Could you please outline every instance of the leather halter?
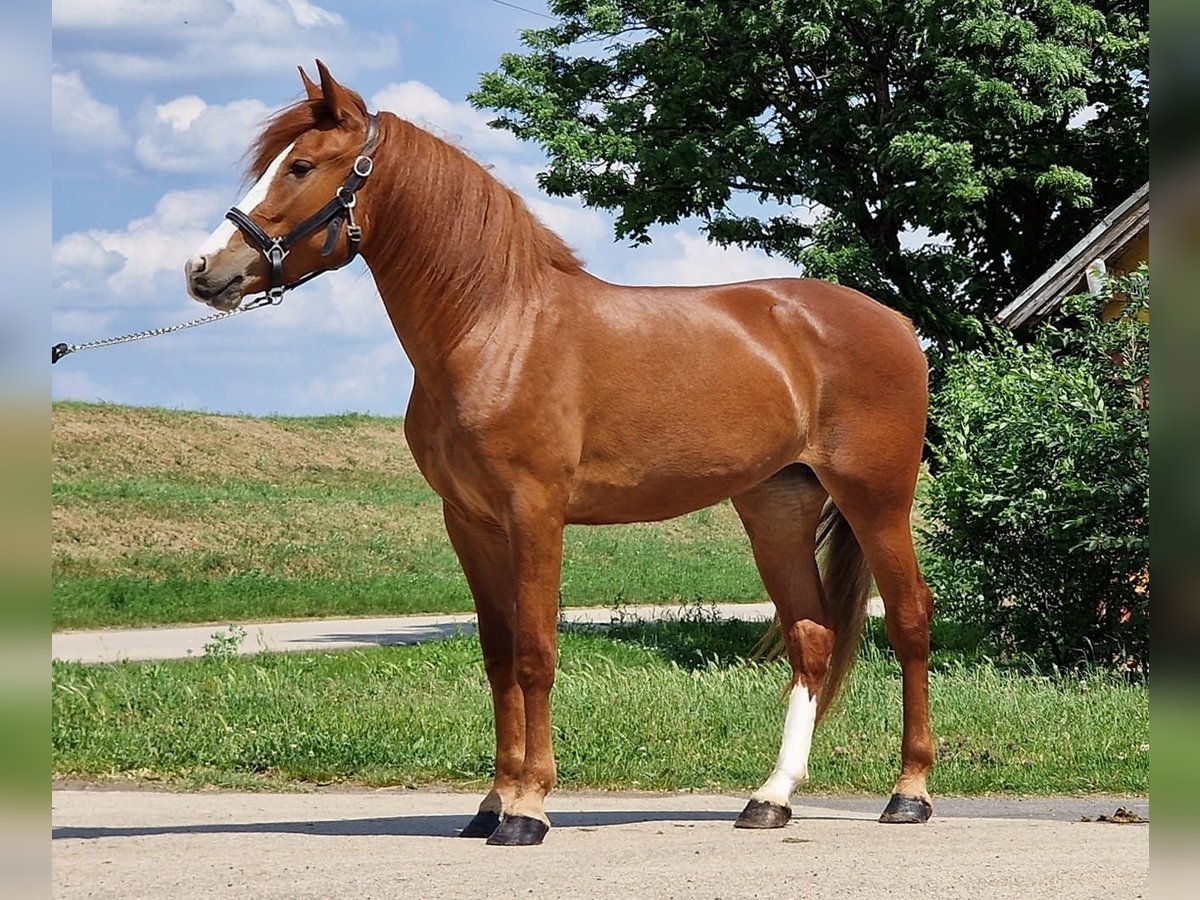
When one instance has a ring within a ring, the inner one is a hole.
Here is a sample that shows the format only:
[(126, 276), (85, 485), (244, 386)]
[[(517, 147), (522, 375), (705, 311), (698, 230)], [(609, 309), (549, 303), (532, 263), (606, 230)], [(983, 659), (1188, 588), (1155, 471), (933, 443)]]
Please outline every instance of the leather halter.
[[(368, 120), (367, 136), (363, 147), (353, 164), (351, 172), (336, 191), (334, 197), (312, 215), (297, 225), (283, 237), (271, 237), (246, 213), (234, 206), (225, 215), (242, 233), (247, 242), (258, 249), (271, 265), (270, 285), (266, 295), (269, 303), (280, 303), (285, 291), (292, 289), (322, 273), (344, 267), (356, 257), (361, 239), (361, 228), (355, 221), (353, 211), (356, 204), (356, 194), (372, 171), (373, 163), (371, 156), (378, 142), (379, 133), (377, 115), (371, 114)], [(348, 252), (346, 258), (339, 264), (312, 272), (289, 284), (284, 283), (282, 271), (283, 261), (295, 243), (322, 227), (327, 225), (327, 235), (321, 250), (321, 256), (328, 256), (332, 253), (344, 222), (347, 223)]]

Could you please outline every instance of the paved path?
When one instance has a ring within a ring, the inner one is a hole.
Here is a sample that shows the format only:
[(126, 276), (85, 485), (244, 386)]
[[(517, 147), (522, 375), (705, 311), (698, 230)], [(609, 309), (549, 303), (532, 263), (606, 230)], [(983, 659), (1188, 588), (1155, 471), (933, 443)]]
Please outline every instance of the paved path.
[[(409, 644), (447, 637), (457, 633), (475, 633), (475, 616), (469, 613), (379, 618), (317, 619), (251, 624), (242, 623), (247, 635), (238, 651), (244, 655), (266, 651), (302, 651), (359, 648), (377, 645)], [(52, 659), (95, 663), (128, 660), (171, 659), (203, 654), (205, 645), (213, 640), (214, 632), (228, 631), (228, 625), (211, 624), (200, 626), (56, 632), (52, 638)], [(653, 619), (676, 616), (695, 607), (651, 605), (644, 606), (577, 608), (566, 609), (562, 615), (567, 622), (605, 624), (618, 616)], [(710, 610), (721, 617), (766, 621), (774, 615), (771, 603), (719, 604), (702, 607), (707, 615)]]
[(397, 790), (298, 794), (176, 793), (104, 790), (61, 790), (53, 792), (53, 895), (57, 898), (291, 898), (492, 897), (735, 898), (748, 897), (1123, 898), (1148, 897), (1149, 826), (1081, 823), (1124, 804), (1145, 815), (1149, 804), (1120, 798), (937, 801), (935, 817), (927, 826), (880, 826), (874, 820), (884, 799), (803, 798), (787, 828), (769, 832), (737, 831), (731, 825), (744, 800), (734, 796), (555, 793), (546, 806), (556, 826), (540, 848), (496, 848), (455, 836), (478, 800), (475, 795)]

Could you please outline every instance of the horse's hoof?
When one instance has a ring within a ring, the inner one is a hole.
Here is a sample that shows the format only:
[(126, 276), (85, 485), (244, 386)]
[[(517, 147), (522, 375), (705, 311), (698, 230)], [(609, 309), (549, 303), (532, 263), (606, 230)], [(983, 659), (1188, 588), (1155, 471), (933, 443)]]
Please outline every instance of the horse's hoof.
[(931, 816), (933, 811), (931, 803), (926, 798), (897, 794), (893, 794), (887, 806), (879, 819), (880, 823), (895, 824), (918, 824), (927, 822)]
[(501, 819), (499, 813), (492, 811), (481, 811), (476, 813), (472, 819), (462, 830), (458, 836), (468, 838), (488, 838), (499, 827)]
[(505, 815), (501, 820), (499, 825), (487, 839), (487, 845), (510, 846), (531, 846), (541, 844), (549, 829), (549, 825), (539, 819), (520, 815)]
[(766, 801), (751, 799), (734, 823), (735, 828), (756, 829), (773, 829), (785, 826), (791, 818), (792, 812), (789, 807)]

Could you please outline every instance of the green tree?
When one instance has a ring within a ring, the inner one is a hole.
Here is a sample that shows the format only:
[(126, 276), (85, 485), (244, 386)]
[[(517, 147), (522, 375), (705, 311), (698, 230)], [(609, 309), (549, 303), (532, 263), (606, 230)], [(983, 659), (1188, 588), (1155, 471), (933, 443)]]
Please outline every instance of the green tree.
[[(971, 338), (973, 319), (989, 317), (1148, 176), (1148, 5), (1146, 0), (907, 0), (550, 0), (558, 24), (522, 33), (527, 53), (503, 55), (498, 71), (484, 75), (472, 102), (499, 113), (493, 124), (541, 144), (550, 158), (541, 186), (553, 195), (579, 194), (587, 204), (617, 211), (616, 236), (645, 243), (650, 225), (698, 216), (711, 240), (759, 248), (803, 265), (808, 273), (854, 286), (912, 317), (922, 333), (940, 343)], [(816, 221), (806, 221), (796, 208), (819, 203)]]

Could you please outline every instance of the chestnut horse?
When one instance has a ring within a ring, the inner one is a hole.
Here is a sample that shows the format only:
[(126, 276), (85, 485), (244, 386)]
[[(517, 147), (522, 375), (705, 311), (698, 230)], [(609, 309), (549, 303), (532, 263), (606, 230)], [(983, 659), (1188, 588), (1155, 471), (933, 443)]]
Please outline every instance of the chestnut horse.
[(444, 502), (445, 525), (473, 595), (495, 716), (495, 782), (463, 834), (506, 845), (539, 844), (550, 827), (543, 804), (556, 779), (549, 700), (556, 670), (556, 633), (564, 525), (659, 521), (730, 499), (748, 533), (757, 567), (775, 607), (793, 674), (777, 764), (736, 821), (738, 827), (772, 829), (789, 821), (794, 787), (805, 778), (814, 725), (827, 708), (856, 654), (871, 574), (884, 601), (886, 628), (903, 672), (903, 730), (900, 775), (881, 822), (924, 822), (933, 812), (925, 782), (934, 758), (927, 703), (927, 661), (932, 600), (914, 554), (909, 518), (923, 445), (927, 400), (927, 363), (910, 322), (855, 290), (815, 280), (786, 278), (696, 288), (618, 286), (589, 275), (571, 250), (532, 215), (519, 197), (461, 151), (392, 113), (369, 114), (361, 97), (335, 81), (319, 61), (319, 86), (301, 72), (307, 98), (277, 113), (253, 145), (251, 172), (258, 183), (185, 267), (192, 296), (221, 310), (236, 307), (247, 294), (281, 290), (362, 253), (416, 376), (404, 429), (418, 467)]

